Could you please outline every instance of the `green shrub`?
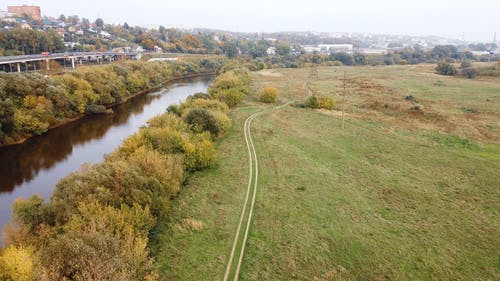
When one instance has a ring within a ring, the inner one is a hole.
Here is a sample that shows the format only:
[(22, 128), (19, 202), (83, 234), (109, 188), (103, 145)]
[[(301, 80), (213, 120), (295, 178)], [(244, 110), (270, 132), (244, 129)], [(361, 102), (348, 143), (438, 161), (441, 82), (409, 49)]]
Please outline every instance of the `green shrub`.
[(244, 96), (249, 93), (249, 87), (250, 81), (248, 71), (247, 69), (239, 68), (231, 68), (231, 69), (218, 76), (210, 87), (208, 91), (210, 96), (222, 102), (225, 102), (230, 108), (241, 102)]
[(142, 139), (142, 142), (152, 149), (157, 150), (163, 154), (174, 153), (183, 153), (182, 147), (183, 137), (183, 133), (180, 131), (170, 127), (166, 127), (160, 128), (152, 127), (141, 130), (140, 134)]
[(228, 113), (229, 112), (229, 108), (227, 103), (218, 100), (208, 99), (190, 99), (183, 103), (179, 106), (179, 110), (182, 114), (183, 113), (188, 109), (195, 108), (199, 108), (206, 109), (212, 111), (219, 111), (224, 113)]
[(54, 224), (54, 214), (51, 210), (48, 205), (43, 203), (45, 200), (37, 195), (32, 195), (29, 199), (19, 198), (15, 200), (12, 208), (13, 212), (14, 221), (20, 225), (24, 226), (32, 234), (40, 224)]
[(177, 130), (183, 132), (187, 132), (189, 129), (186, 123), (179, 116), (172, 114), (163, 114), (154, 117), (150, 119), (147, 123), (148, 127), (159, 128), (169, 128)]
[(201, 92), (197, 92), (199, 93), (196, 93), (192, 95), (188, 96), (187, 100), (198, 99), (209, 99), (211, 98), (209, 94)]
[(278, 89), (273, 87), (265, 87), (259, 94), (259, 99), (261, 102), (268, 103), (274, 103), (277, 101), (278, 93)]
[(479, 71), (477, 69), (470, 67), (466, 68), (463, 68), (462, 71), (462, 75), (467, 78), (472, 79), (478, 76), (479, 75)]
[(318, 97), (317, 102), (317, 108), (319, 108), (331, 110), (335, 107), (335, 100), (331, 98), (325, 97)]
[(39, 280), (39, 261), (37, 256), (36, 256), (32, 247), (27, 247), (19, 246), (19, 247), (11, 245), (3, 251), (0, 255), (0, 280), (13, 281), (26, 281)]
[(458, 72), (455, 66), (452, 64), (445, 61), (439, 63), (435, 69), (437, 73), (438, 73), (442, 75), (454, 76), (457, 75)]
[(177, 115), (177, 116), (181, 116), (181, 112), (178, 105), (174, 104), (172, 104), (168, 106), (166, 111), (168, 112), (166, 113), (171, 113)]
[(186, 170), (191, 172), (201, 170), (210, 167), (215, 163), (217, 154), (214, 146), (211, 140), (211, 136), (208, 132), (196, 135), (191, 138), (190, 142), (184, 142), (183, 146), (184, 150)]
[(238, 88), (229, 88), (231, 89), (227, 89), (221, 90), (212, 94), (213, 97), (218, 100), (227, 104), (229, 107), (233, 107), (239, 103), (243, 100), (244, 96), (243, 92)]
[(308, 108), (319, 109), (319, 108), (331, 110), (335, 107), (335, 101), (333, 98), (323, 97), (318, 97), (314, 95), (307, 97), (305, 104), (305, 107)]
[(460, 68), (463, 69), (472, 67), (472, 63), (470, 61), (466, 60), (467, 61), (462, 61), (461, 64)]
[(108, 112), (105, 106), (101, 105), (92, 104), (88, 106), (87, 105), (86, 112), (89, 114), (106, 114)]
[(187, 124), (189, 124), (192, 130), (196, 133), (201, 133), (207, 131), (213, 136), (217, 136), (221, 133), (221, 129), (216, 119), (211, 112), (205, 109), (201, 108), (192, 108), (187, 111), (183, 116), (183, 117)]
[(42, 251), (43, 258), (42, 263), (50, 280), (136, 280), (155, 279), (156, 273), (147, 248), (148, 235), (154, 224), (154, 219), (147, 207), (143, 208), (137, 205), (131, 207), (123, 206), (116, 208), (93, 201), (88, 203), (80, 203), (71, 218), (58, 234), (49, 239)]
[(23, 136), (39, 135), (47, 131), (50, 126), (48, 122), (44, 122), (37, 117), (32, 114), (34, 113), (24, 110), (15, 110), (14, 117), (14, 130)]
[(228, 131), (232, 126), (232, 121), (230, 117), (226, 114), (220, 111), (215, 111), (209, 110), (210, 113), (215, 119), (220, 132), (218, 133), (221, 135)]
[(310, 96), (306, 99), (305, 106), (307, 108), (317, 108), (318, 102), (318, 100), (316, 96), (312, 95)]

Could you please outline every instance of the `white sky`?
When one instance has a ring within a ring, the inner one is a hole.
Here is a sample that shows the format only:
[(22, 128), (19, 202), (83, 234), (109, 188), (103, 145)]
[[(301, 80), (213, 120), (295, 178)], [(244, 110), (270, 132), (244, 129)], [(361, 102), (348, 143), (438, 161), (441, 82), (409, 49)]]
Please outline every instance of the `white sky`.
[(6, 10), (8, 5), (37, 5), (41, 7), (42, 15), (58, 16), (62, 14), (69, 15), (77, 15), (88, 18), (92, 21), (99, 17), (110, 23), (126, 23), (148, 27), (156, 27), (160, 25), (185, 28), (202, 27), (248, 32), (297, 31), (357, 32), (420, 35), (436, 35), (452, 38), (461, 39), (463, 35), (466, 40), (475, 41), (492, 42), (495, 30), (500, 34), (500, 0), (345, 0), (341, 1), (329, 0), (251, 0), (247, 1), (237, 0), (186, 0), (164, 1), (144, 0), (140, 1), (114, 0), (45, 0), (35, 1), (1, 0), (0, 9)]

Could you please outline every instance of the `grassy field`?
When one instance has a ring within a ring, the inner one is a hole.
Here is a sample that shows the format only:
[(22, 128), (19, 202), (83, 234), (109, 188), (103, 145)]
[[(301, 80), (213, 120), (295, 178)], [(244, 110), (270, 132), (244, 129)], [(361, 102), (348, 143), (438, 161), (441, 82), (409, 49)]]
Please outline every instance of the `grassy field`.
[[(469, 79), (435, 75), (430, 65), (415, 66), (369, 67), (319, 67), (317, 75), (311, 75), (310, 68), (265, 70), (253, 74), (253, 88), (255, 92), (266, 86), (275, 86), (281, 90), (281, 101), (303, 102), (307, 94), (307, 83), (315, 94), (334, 97), (340, 108), (343, 74), (347, 71), (347, 116), (344, 133), (340, 130), (341, 123), (339, 111), (321, 111), (290, 106), (266, 113), (254, 120), (253, 135), (259, 160), (259, 187), (254, 215), (240, 280), (498, 280), (500, 276), (500, 175), (500, 80), (492, 78)], [(159, 227), (154, 246), (163, 280), (222, 280), (244, 197), (247, 181), (247, 157), (243, 134), (243, 122), (251, 113), (271, 107), (258, 103), (256, 97), (249, 97), (245, 103), (234, 111), (234, 128), (218, 144), (220, 159), (216, 168), (195, 175), (174, 202), (172, 218)]]

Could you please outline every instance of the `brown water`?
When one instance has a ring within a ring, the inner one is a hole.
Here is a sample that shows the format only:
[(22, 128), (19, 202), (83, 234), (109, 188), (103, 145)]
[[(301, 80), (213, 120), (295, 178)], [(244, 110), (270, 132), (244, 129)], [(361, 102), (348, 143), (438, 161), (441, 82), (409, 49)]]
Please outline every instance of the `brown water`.
[(156, 115), (163, 113), (170, 104), (174, 104), (184, 100), (188, 96), (197, 92), (206, 92), (207, 88), (213, 77), (200, 77), (181, 80), (155, 92), (134, 97), (125, 103), (114, 108), (114, 115), (102, 115), (88, 116), (74, 122), (51, 130), (44, 135), (35, 137), (22, 144), (0, 148), (0, 229), (11, 219), (11, 206), (14, 200), (19, 197), (28, 198), (35, 193), (48, 200), (58, 180), (77, 170), (84, 163), (94, 163), (101, 162), (105, 154), (113, 151), (120, 145), (125, 138), (138, 131), (141, 126), (149, 119)]

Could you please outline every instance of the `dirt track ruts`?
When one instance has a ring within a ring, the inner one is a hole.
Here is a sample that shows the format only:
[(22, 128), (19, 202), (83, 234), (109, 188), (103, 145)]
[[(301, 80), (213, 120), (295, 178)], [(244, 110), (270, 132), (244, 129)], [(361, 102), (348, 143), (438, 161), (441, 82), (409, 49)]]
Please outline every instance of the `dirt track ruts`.
[[(256, 152), (251, 135), (250, 127), (252, 122), (262, 111), (253, 114), (246, 119), (244, 125), (244, 135), (249, 157), (249, 174), (247, 190), (238, 226), (234, 240), (229, 260), (228, 262), (223, 280), (227, 281), (232, 271), (234, 258), (238, 242), (241, 241), (241, 247), (237, 264), (236, 265), (236, 269), (233, 280), (238, 280), (246, 243), (253, 213), (258, 182), (258, 162)], [(245, 231), (243, 237), (241, 237), (241, 232), (246, 212), (247, 214), (248, 201), (250, 193), (252, 193), (252, 198), (248, 213)], [(253, 183), (253, 189), (252, 186), (252, 181)]]

